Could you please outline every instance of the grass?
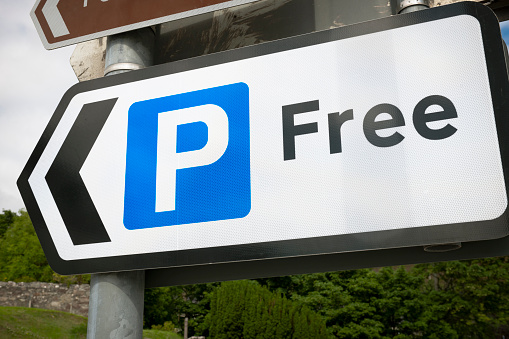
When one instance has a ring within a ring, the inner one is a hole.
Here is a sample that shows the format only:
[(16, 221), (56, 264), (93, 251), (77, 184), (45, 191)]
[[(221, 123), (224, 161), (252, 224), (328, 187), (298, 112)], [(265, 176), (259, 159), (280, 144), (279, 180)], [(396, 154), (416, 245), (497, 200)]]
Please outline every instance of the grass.
[(143, 333), (143, 338), (146, 339), (182, 339), (183, 337), (173, 332), (156, 330), (144, 330)]
[(0, 307), (0, 338), (5, 339), (26, 339), (24, 338), (45, 339), (62, 338), (77, 339), (86, 338), (86, 330), (87, 318), (63, 312), (39, 309), (18, 307)]
[[(31, 308), (17, 307), (0, 307), (0, 339), (86, 339), (87, 329), (87, 318), (63, 312)], [(182, 336), (172, 332), (155, 330), (143, 330), (143, 339), (182, 339)]]

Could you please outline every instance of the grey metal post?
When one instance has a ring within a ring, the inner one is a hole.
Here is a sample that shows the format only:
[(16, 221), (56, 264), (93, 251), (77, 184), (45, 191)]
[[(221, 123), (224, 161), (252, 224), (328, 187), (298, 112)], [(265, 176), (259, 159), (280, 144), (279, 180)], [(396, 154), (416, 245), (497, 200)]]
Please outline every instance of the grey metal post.
[[(87, 339), (102, 339), (106, 338), (113, 339), (121, 338), (132, 339), (142, 339), (145, 277), (145, 271), (124, 272), (93, 274), (91, 280)], [(108, 37), (105, 61), (105, 76), (121, 73), (142, 68), (153, 64), (153, 54), (155, 37), (151, 27)]]
[(142, 339), (145, 277), (145, 271), (134, 271), (130, 272), (122, 272), (99, 274), (92, 275), (89, 305), (87, 339), (101, 339), (105, 338), (118, 339), (122, 338), (137, 339)]
[(429, 4), (428, 0), (400, 0), (399, 5), (398, 14), (401, 14), (413, 12), (427, 9), (430, 7)]
[(105, 60), (105, 76), (112, 75), (142, 68), (153, 65), (153, 60), (155, 40), (155, 34), (151, 27), (137, 30), (110, 36), (107, 40)]

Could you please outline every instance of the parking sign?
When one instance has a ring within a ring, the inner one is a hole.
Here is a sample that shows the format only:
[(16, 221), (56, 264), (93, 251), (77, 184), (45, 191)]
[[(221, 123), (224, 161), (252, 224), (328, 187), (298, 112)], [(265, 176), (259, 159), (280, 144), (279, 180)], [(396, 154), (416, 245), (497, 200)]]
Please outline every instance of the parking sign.
[[(226, 263), (495, 239), (508, 235), (507, 210), (507, 158), (504, 151), (508, 85), (498, 22), (490, 10), (478, 4), (464, 3), (388, 18), (153, 67), (75, 85), (64, 96), (20, 178), (19, 187), (50, 263), (57, 272), (68, 274)], [(421, 65), (407, 60), (425, 60)]]

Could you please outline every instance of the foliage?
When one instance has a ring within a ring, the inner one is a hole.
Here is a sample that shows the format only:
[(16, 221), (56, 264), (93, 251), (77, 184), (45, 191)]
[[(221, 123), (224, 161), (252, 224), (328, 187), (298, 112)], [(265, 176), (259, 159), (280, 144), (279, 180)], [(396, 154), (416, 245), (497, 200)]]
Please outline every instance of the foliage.
[(200, 334), (199, 324), (203, 323), (204, 317), (208, 313), (210, 301), (209, 294), (218, 284), (198, 284), (196, 285), (179, 286), (145, 289), (144, 317), (144, 327), (148, 328), (162, 324), (168, 321), (174, 324), (177, 329), (183, 332), (185, 318), (189, 318), (188, 325), (189, 336)]
[[(480, 260), (458, 261), (419, 265), (414, 269), (415, 273), (426, 278), (423, 292), (427, 300), (427, 306), (423, 316), (428, 325), (423, 331), (424, 337), (437, 338), (499, 338), (509, 336), (509, 256), (500, 258), (489, 258)], [(448, 329), (448, 335), (438, 332)]]
[(27, 212), (22, 210), (14, 217), (14, 222), (9, 226), (2, 239), (0, 239), (0, 278), (4, 281), (22, 281), (26, 282), (35, 281), (41, 281), (48, 282), (52, 281), (53, 273), (47, 262)]
[(63, 312), (19, 307), (0, 307), (0, 337), (4, 339), (19, 338), (82, 338), (86, 338), (86, 329), (87, 319), (83, 317)]
[(258, 280), (272, 290), (283, 292), (287, 297), (304, 304), (320, 314), (326, 319), (328, 333), (331, 338), (500, 338), (508, 335), (509, 323), (509, 275), (509, 258), (491, 258), (487, 259), (419, 265), (411, 269), (397, 268), (384, 268), (377, 272), (370, 270), (361, 270), (264, 279)]
[(9, 210), (2, 210), (2, 214), (0, 214), (0, 238), (2, 238), (10, 225), (14, 222), (16, 215), (15, 213)]
[[(378, 271), (362, 270), (290, 276), (220, 284), (207, 284), (147, 289), (145, 293), (144, 328), (157, 328), (183, 331), (185, 317), (189, 318), (189, 335), (226, 336), (248, 338), (291, 338), (295, 333), (304, 338), (310, 336), (309, 332), (326, 330), (320, 337), (343, 338), (497, 338), (509, 335), (509, 257), (497, 258), (418, 265), (412, 268), (384, 268)], [(16, 213), (4, 209), (0, 216), (0, 281), (42, 281), (69, 284), (90, 282), (90, 276), (61, 276), (53, 272), (47, 262), (27, 212), (22, 210)], [(83, 332), (83, 326), (74, 330), (75, 334)]]
[[(21, 210), (16, 214), (8, 210), (4, 210), (0, 217), (0, 258), (0, 281), (30, 282), (34, 281), (64, 283), (69, 285), (74, 284), (88, 283), (90, 280), (90, 275), (62, 276), (54, 273), (47, 261), (30, 219), (27, 211)], [(1, 233), (4, 228), (5, 226), (5, 232)]]
[[(424, 308), (419, 289), (422, 283), (422, 279), (418, 277), (412, 277), (402, 268), (396, 270), (386, 268), (377, 273), (372, 270), (361, 270), (294, 276), (284, 282), (284, 287), (276, 287), (280, 290), (285, 290), (288, 297), (309, 307), (323, 316), (327, 324), (328, 335), (332, 338), (387, 338), (411, 336), (422, 327), (417, 316)], [(273, 288), (277, 286), (276, 282), (269, 278), (262, 282)]]
[(165, 321), (163, 325), (153, 325), (150, 327), (154, 330), (163, 331), (167, 331), (174, 332), (176, 333), (180, 331), (171, 321)]
[(180, 335), (173, 332), (158, 330), (149, 330), (145, 329), (144, 331), (143, 329), (143, 338), (146, 339), (181, 339), (184, 338)]
[(209, 332), (207, 337), (214, 338), (300, 338), (319, 338), (325, 336), (325, 323), (322, 318), (305, 306), (291, 301), (280, 294), (271, 292), (254, 281), (235, 281), (223, 283), (211, 295), (211, 309), (205, 320), (205, 325)]
[(90, 284), (91, 276), (90, 274), (80, 275), (70, 275), (66, 276), (57, 274), (58, 273), (53, 272), (52, 282), (62, 284), (69, 286), (73, 284), (79, 284), (77, 285), (86, 284)]
[[(509, 257), (462, 261), (418, 265), (411, 268), (383, 268), (377, 271), (370, 269), (258, 279), (259, 283), (272, 291), (272, 295), (278, 295), (308, 308), (321, 315), (325, 319), (328, 338), (501, 338), (509, 335)], [(229, 297), (213, 286), (209, 286), (208, 291), (187, 302), (201, 305), (200, 318), (193, 320), (195, 334), (209, 336), (212, 324), (208, 318), (204, 323), (203, 318), (211, 306), (210, 297), (216, 299), (222, 293), (222, 298), (232, 298), (225, 304), (238, 305), (221, 317), (229, 318), (231, 323), (215, 324), (221, 328), (232, 327), (234, 332), (241, 328), (246, 329), (245, 338), (250, 338), (249, 333), (259, 333), (264, 327), (245, 323), (242, 303), (236, 304), (233, 300), (241, 299), (242, 293), (238, 286)], [(217, 311), (211, 308), (209, 318)], [(244, 302), (251, 302), (249, 293)], [(172, 295), (178, 299), (181, 291)], [(284, 324), (279, 326), (281, 331), (286, 328)], [(191, 291), (193, 286), (186, 286)]]

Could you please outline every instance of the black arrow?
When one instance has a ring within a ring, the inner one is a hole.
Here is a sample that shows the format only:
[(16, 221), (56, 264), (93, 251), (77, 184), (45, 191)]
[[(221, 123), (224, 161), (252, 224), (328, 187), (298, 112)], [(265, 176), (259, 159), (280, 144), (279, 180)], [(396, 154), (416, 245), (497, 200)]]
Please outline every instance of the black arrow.
[(74, 245), (78, 245), (105, 242), (111, 242), (110, 238), (97, 211), (80, 175), (79, 172), (112, 110), (118, 98), (114, 98), (84, 105), (50, 168), (45, 178)]

